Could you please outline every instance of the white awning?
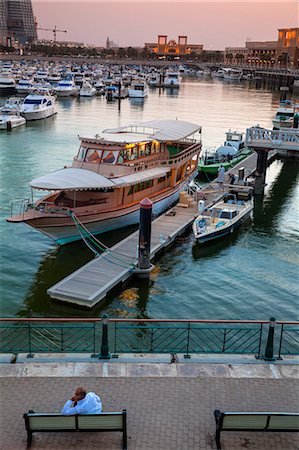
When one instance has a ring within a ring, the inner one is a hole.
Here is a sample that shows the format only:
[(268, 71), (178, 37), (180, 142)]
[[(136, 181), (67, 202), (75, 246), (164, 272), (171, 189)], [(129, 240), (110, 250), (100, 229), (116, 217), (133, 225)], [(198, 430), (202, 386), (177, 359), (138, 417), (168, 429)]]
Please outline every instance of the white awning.
[(176, 141), (184, 139), (198, 131), (201, 131), (201, 126), (193, 123), (179, 120), (153, 120), (137, 124), (132, 124), (111, 129), (105, 129), (100, 136), (102, 139), (106, 135), (111, 139), (112, 134), (123, 136), (124, 141), (126, 135), (136, 137), (144, 135), (144, 138), (161, 141)]
[(156, 168), (133, 173), (133, 174), (118, 178), (114, 178), (113, 181), (114, 182), (116, 186), (122, 186), (131, 185), (140, 182), (165, 176), (165, 175), (172, 170), (168, 167), (164, 167), (166, 168)]
[(90, 189), (107, 188), (114, 187), (114, 183), (109, 179), (92, 171), (78, 168), (66, 168), (57, 171), (45, 176), (32, 180), (30, 186), (37, 189), (50, 190), (71, 190)]

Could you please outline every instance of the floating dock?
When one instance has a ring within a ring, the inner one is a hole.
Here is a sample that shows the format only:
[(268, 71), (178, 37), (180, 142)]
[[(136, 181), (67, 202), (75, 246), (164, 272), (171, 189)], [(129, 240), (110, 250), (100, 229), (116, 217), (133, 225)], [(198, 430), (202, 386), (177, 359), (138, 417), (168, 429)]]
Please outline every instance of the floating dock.
[[(137, 266), (137, 252), (139, 236), (139, 230), (133, 233), (94, 259), (47, 290), (48, 295), (52, 298), (86, 307), (91, 308), (104, 298), (112, 288), (126, 280), (134, 274), (134, 267)], [(184, 233), (193, 222), (198, 213), (197, 206), (193, 201), (193, 204), (179, 206), (179, 204), (152, 222), (151, 245), (151, 260), (162, 250), (172, 243), (177, 237)], [(216, 184), (211, 184), (205, 189), (206, 203), (207, 206), (211, 205), (220, 199), (223, 193)]]

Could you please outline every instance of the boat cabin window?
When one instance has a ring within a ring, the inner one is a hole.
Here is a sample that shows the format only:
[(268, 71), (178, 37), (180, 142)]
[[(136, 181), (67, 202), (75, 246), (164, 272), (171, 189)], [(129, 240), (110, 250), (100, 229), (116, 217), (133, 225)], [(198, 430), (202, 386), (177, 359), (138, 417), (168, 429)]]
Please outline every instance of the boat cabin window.
[(293, 117), (294, 115), (294, 113), (292, 112), (279, 112), (278, 114), (277, 112), (277, 117), (285, 117), (283, 116), (288, 117)]
[(220, 218), (227, 219), (231, 219), (237, 215), (237, 210), (233, 210), (225, 209), (224, 210), (223, 209), (218, 217)]
[(80, 161), (84, 161), (87, 149), (87, 147), (81, 146), (80, 146), (77, 156), (77, 160)]
[(149, 188), (153, 186), (153, 180), (148, 180), (134, 185), (130, 187), (129, 191), (128, 192), (128, 196), (141, 191)]
[(92, 149), (94, 148), (88, 148), (86, 152), (86, 161), (92, 163), (100, 163), (102, 156), (102, 150)]
[(233, 134), (227, 133), (227, 140), (232, 141), (238, 141), (242, 140), (242, 136), (239, 134)]
[(24, 104), (33, 104), (38, 105), (42, 103), (42, 99), (25, 99), (24, 102)]

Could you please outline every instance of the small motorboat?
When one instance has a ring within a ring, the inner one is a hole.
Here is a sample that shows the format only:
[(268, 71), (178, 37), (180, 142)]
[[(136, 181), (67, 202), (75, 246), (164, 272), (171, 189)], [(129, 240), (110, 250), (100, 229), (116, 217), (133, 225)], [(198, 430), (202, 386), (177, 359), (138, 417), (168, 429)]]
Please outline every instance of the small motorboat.
[(199, 162), (198, 167), (199, 174), (204, 173), (214, 176), (217, 176), (219, 167), (222, 165), (225, 169), (225, 171), (233, 167), (252, 153), (252, 151), (244, 146), (243, 134), (237, 131), (233, 131), (229, 130), (226, 134), (226, 139), (223, 145), (217, 148), (208, 149), (204, 151), (201, 155)]
[(16, 109), (8, 108), (2, 107), (4, 108), (0, 108), (0, 130), (4, 130), (9, 131), (12, 129), (25, 124), (26, 123), (26, 119), (20, 115), (19, 111)]
[(85, 79), (80, 90), (80, 96), (83, 97), (91, 97), (95, 95), (96, 93), (96, 88), (93, 86), (87, 81)]
[(275, 129), (288, 128), (292, 128), (294, 125), (294, 120), (295, 114), (299, 114), (299, 105), (297, 105), (293, 102), (290, 100), (281, 100), (278, 109), (275, 116), (272, 121), (274, 130)]
[(192, 227), (195, 238), (199, 244), (203, 244), (212, 240), (220, 238), (233, 233), (238, 227), (249, 219), (253, 208), (252, 193), (252, 188), (247, 186), (234, 186), (234, 189), (231, 189), (230, 192), (226, 192), (221, 200), (211, 207), (207, 209), (204, 206), (204, 200), (199, 203), (201, 211), (200, 213), (193, 223)]

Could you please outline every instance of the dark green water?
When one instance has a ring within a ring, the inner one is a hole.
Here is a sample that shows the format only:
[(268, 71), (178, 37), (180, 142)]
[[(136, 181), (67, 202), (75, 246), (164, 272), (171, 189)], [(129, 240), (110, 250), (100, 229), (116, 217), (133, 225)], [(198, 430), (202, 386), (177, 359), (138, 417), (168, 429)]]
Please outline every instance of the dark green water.
[[(195, 318), (268, 319), (271, 315), (283, 321), (298, 318), (298, 207), (299, 203), (298, 166), (294, 161), (273, 163), (268, 170), (266, 195), (263, 201), (255, 204), (253, 218), (234, 235), (223, 241), (212, 243), (205, 247), (196, 246), (192, 235), (186, 236), (159, 258), (149, 283), (132, 280), (122, 289), (112, 292), (109, 298), (90, 311), (53, 301), (46, 295), (46, 289), (94, 257), (82, 243), (74, 243), (60, 248), (43, 236), (26, 225), (5, 223), (5, 217), (10, 214), (9, 203), (11, 199), (30, 197), (29, 182), (34, 178), (70, 164), (79, 144), (77, 135), (93, 136), (101, 129), (127, 123), (158, 118), (177, 118), (203, 124), (203, 147), (218, 146), (224, 141), (225, 133), (229, 128), (243, 131), (254, 124), (272, 128), (271, 120), (278, 105), (278, 94), (263, 90), (255, 90), (241, 84), (226, 84), (216, 80), (186, 81), (178, 93), (151, 91), (144, 104), (123, 100), (120, 112), (117, 103), (109, 104), (102, 98), (58, 100), (58, 113), (56, 117), (27, 125), (10, 133), (2, 132), (0, 136), (1, 182), (1, 316), (66, 316), (97, 316), (105, 312), (112, 316), (124, 317), (175, 318)], [(124, 231), (103, 236), (102, 240), (109, 246), (126, 235)]]

